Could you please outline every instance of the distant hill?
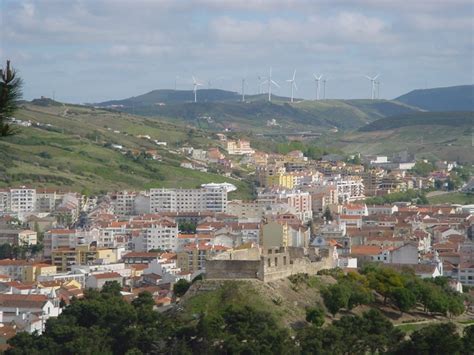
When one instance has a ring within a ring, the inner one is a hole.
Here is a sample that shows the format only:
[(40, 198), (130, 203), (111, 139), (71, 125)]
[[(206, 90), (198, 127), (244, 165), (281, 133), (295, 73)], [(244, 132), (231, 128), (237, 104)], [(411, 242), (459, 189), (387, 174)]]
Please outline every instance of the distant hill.
[(353, 132), (342, 134), (327, 140), (327, 145), (350, 153), (359, 152), (363, 154), (385, 154), (390, 156), (395, 152), (408, 151), (420, 158), (448, 160), (456, 160), (462, 162), (474, 163), (474, 157), (472, 143), (472, 138), (474, 123), (474, 112), (420, 112), (379, 119)]
[[(335, 127), (344, 130), (353, 130), (373, 121), (388, 116), (419, 111), (419, 109), (399, 102), (383, 100), (325, 100), (317, 101), (296, 99), (294, 103), (290, 103), (288, 98), (276, 96), (272, 96), (272, 102), (268, 102), (266, 94), (246, 96), (246, 102), (242, 102), (239, 93), (213, 89), (198, 90), (198, 103), (193, 103), (193, 91), (156, 90), (146, 94), (122, 100), (110, 101), (94, 104), (97, 107), (109, 108), (130, 113), (191, 122), (196, 126), (218, 130), (229, 128), (237, 130), (285, 131), (314, 129), (315, 130), (325, 130)], [(277, 125), (267, 128), (267, 121), (276, 120)]]
[(474, 112), (420, 112), (416, 113), (413, 113), (379, 119), (360, 128), (359, 131), (364, 132), (395, 129), (408, 126), (427, 125), (440, 125), (452, 127), (458, 127), (463, 126), (470, 127), (474, 126)]
[[(194, 102), (194, 94), (192, 90), (172, 90), (164, 89), (162, 90), (154, 90), (142, 95), (137, 96), (120, 100), (112, 100), (95, 104), (93, 105), (101, 107), (123, 106), (128, 107), (134, 105), (138, 107), (151, 105), (152, 106), (169, 103), (179, 103)], [(239, 101), (241, 97), (238, 93), (219, 89), (201, 89), (196, 93), (200, 102), (235, 101)]]
[(406, 104), (418, 107), (425, 110), (432, 111), (474, 111), (474, 85), (463, 85), (461, 86), (457, 86), (414, 90), (395, 99)]

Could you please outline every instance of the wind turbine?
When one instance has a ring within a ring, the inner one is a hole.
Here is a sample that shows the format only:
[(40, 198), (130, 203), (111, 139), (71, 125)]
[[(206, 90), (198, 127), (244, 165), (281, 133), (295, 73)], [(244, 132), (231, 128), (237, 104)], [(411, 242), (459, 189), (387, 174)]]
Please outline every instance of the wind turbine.
[(272, 85), (274, 85), (279, 88), (281, 87), (273, 80), (272, 79), (272, 68), (270, 67), (269, 75), (268, 79), (263, 82), (262, 84), (268, 84), (268, 101), (272, 102), (271, 101), (271, 93)]
[(243, 77), (241, 83), (241, 88), (242, 102), (245, 102), (245, 89), (246, 79), (247, 78)]
[(192, 76), (193, 82), (194, 101), (196, 104), (197, 100), (197, 91), (198, 87), (204, 85), (200, 83), (199, 83), (194, 76)]
[(376, 80), (379, 76), (379, 74), (377, 74), (377, 75), (373, 77), (365, 76), (367, 79), (371, 81), (371, 99), (374, 100), (375, 98), (375, 92)]
[(376, 98), (379, 99), (380, 99), (380, 81), (376, 81), (377, 91)]
[(314, 74), (313, 75), (315, 80), (316, 86), (316, 100), (319, 100), (320, 98), (320, 81), (323, 76), (324, 75), (320, 75), (319, 77)]
[(327, 98), (326, 97), (326, 81), (328, 80), (324, 79), (322, 80), (323, 82), (323, 99)]
[(297, 87), (295, 80), (296, 70), (295, 68), (294, 73), (292, 79), (285, 80), (290, 83), (291, 89), (291, 101), (293, 104), (294, 98), (294, 89), (298, 90)]

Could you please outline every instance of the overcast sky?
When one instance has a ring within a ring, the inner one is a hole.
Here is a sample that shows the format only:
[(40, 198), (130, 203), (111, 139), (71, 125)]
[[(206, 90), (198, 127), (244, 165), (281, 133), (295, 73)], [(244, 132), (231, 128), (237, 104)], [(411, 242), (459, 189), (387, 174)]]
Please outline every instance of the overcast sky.
[(473, 4), (472, 0), (187, 0), (90, 0), (36, 1), (0, 0), (0, 58), (3, 64), (9, 58), (25, 80), (25, 99), (56, 94), (56, 99), (69, 102), (95, 102), (138, 95), (154, 89), (169, 88), (192, 89), (192, 74), (207, 87), (240, 91), (241, 79), (246, 74), (249, 93), (258, 91), (258, 76), (268, 76), (269, 67), (273, 66), (273, 79), (282, 86), (274, 90), (275, 94), (289, 95), (290, 89), (287, 81), (296, 68), (297, 96), (307, 98), (314, 97), (313, 73), (325, 75), (327, 82), (327, 98), (367, 98), (370, 94), (370, 82), (364, 76), (380, 73), (380, 97), (392, 98), (417, 88), (471, 84), (473, 80)]

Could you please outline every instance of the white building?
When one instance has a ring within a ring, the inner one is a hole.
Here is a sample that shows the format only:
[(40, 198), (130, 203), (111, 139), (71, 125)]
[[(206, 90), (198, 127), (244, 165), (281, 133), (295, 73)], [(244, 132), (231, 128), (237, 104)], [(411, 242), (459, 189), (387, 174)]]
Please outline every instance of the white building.
[(9, 194), (10, 192), (10, 212), (31, 212), (35, 211), (36, 207), (36, 190), (28, 188), (24, 187), (10, 189)]
[(150, 213), (171, 212), (226, 212), (227, 204), (227, 188), (220, 186), (208, 186), (198, 189), (150, 189)]
[(140, 252), (144, 251), (145, 252), (154, 249), (158, 249), (170, 251), (176, 251), (177, 247), (178, 225), (165, 220), (151, 224), (143, 229), (139, 237), (135, 238), (134, 250)]

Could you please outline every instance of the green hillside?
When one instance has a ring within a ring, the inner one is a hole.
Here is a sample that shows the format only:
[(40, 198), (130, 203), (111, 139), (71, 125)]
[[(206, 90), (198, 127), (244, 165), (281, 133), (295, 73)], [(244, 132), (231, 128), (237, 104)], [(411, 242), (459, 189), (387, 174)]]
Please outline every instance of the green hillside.
[(359, 152), (363, 154), (385, 154), (390, 156), (394, 153), (404, 151), (408, 151), (415, 154), (417, 158), (437, 159), (446, 160), (456, 160), (461, 162), (474, 163), (474, 149), (472, 143), (472, 127), (465, 126), (427, 125), (414, 125), (391, 129), (366, 132), (353, 132), (346, 134), (341, 134), (325, 140), (327, 144), (335, 148), (341, 149), (348, 153)]
[(373, 131), (394, 129), (403, 127), (423, 125), (439, 125), (453, 127), (464, 127), (468, 128), (474, 126), (474, 112), (421, 112), (417, 113), (413, 113), (385, 118), (380, 119), (360, 128), (359, 131), (364, 132), (369, 132)]
[(319, 101), (302, 101), (294, 104), (293, 106), (318, 118), (327, 125), (347, 130), (357, 129), (377, 119), (399, 114), (417, 112), (418, 109), (398, 102), (385, 100), (323, 100)]
[(474, 85), (462, 85), (460, 86), (444, 87), (440, 88), (422, 89), (414, 90), (395, 99), (395, 100), (430, 111), (470, 111), (474, 110)]
[[(45, 186), (63, 186), (78, 190), (85, 189), (93, 192), (126, 188), (143, 189), (153, 187), (196, 187), (201, 183), (229, 181), (239, 187), (237, 194), (248, 197), (251, 191), (246, 183), (214, 174), (185, 169), (179, 166), (183, 158), (171, 149), (178, 144), (186, 142), (197, 147), (215, 145), (205, 132), (155, 120), (80, 106), (62, 105), (40, 106), (26, 103), (15, 115), (18, 119), (31, 121), (33, 125), (29, 127), (21, 127), (21, 133), (15, 136), (0, 139), (0, 186), (24, 185)], [(162, 161), (153, 160), (143, 154), (137, 154), (148, 149), (154, 149), (162, 157)], [(150, 140), (136, 137), (140, 135), (149, 135), (154, 140), (168, 142), (168, 147), (160, 147)], [(122, 150), (112, 147), (112, 144), (124, 146)], [(137, 156), (124, 152), (133, 150)]]
[[(268, 132), (273, 130), (289, 132), (308, 129), (324, 131), (334, 127), (344, 130), (356, 129), (377, 119), (393, 115), (418, 111), (418, 109), (399, 102), (383, 100), (327, 100), (315, 101), (298, 100), (291, 104), (288, 98), (273, 96), (272, 102), (268, 102), (266, 95), (248, 95), (245, 102), (241, 102), (239, 94), (220, 90), (200, 90), (198, 94), (198, 103), (193, 103), (189, 98), (192, 92), (167, 90), (157, 90), (147, 94), (123, 100), (105, 102), (96, 105), (103, 107), (107, 107), (126, 112), (152, 117), (156, 116), (174, 121), (181, 121), (191, 123), (197, 126), (217, 130), (228, 128), (236, 130), (247, 130)], [(267, 127), (268, 120), (276, 120), (277, 126)]]

